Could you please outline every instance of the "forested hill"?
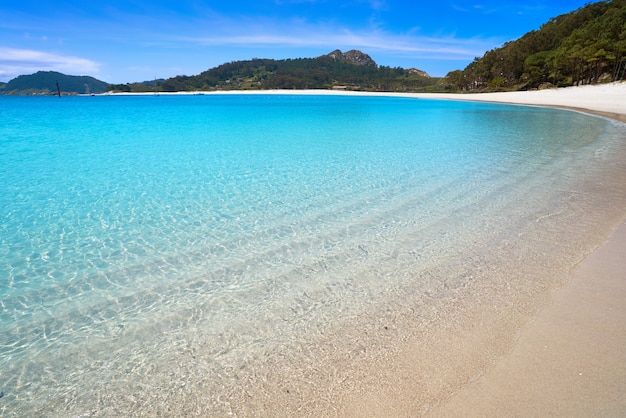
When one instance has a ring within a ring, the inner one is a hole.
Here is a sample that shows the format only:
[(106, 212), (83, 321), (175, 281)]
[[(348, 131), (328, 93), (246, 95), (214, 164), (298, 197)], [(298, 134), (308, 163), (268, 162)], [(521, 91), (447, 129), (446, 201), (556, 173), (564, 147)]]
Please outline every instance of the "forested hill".
[(517, 40), (505, 44), (500, 48), (489, 51), (481, 58), (477, 58), (463, 70), (453, 71), (446, 76), (446, 80), (452, 89), (466, 90), (508, 88), (527, 89), (547, 85), (565, 86), (594, 83), (604, 81), (622, 80), (626, 78), (626, 0), (608, 0), (587, 5), (570, 13), (553, 18), (538, 30), (529, 32)]
[(377, 65), (370, 56), (360, 51), (354, 50), (343, 52), (336, 50), (328, 54), (315, 58), (305, 58), (278, 60), (268, 59), (256, 59), (226, 63), (193, 76), (179, 76), (168, 79), (153, 86), (148, 86), (139, 84), (113, 85), (110, 89), (120, 91), (197, 91), (263, 89), (318, 89), (341, 88), (356, 90), (385, 91), (423, 91), (438, 82), (422, 71), (414, 69), (391, 68)]
[(9, 81), (0, 91), (0, 93), (9, 94), (57, 94), (57, 83), (61, 92), (66, 93), (76, 93), (81, 94), (102, 93), (107, 90), (109, 84), (89, 76), (73, 76), (51, 71), (40, 71), (31, 75), (21, 75)]

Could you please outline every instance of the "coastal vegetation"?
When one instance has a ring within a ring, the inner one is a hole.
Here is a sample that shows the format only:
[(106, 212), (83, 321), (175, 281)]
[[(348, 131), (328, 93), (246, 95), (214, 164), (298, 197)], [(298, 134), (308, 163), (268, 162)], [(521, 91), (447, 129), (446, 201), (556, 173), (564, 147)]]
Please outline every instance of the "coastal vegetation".
[(337, 50), (316, 58), (305, 58), (278, 60), (268, 59), (255, 59), (226, 63), (193, 76), (177, 76), (151, 86), (136, 83), (132, 84), (111, 86), (112, 90), (135, 92), (140, 91), (162, 91), (167, 92), (184, 91), (236, 90), (265, 89), (341, 89), (379, 91), (425, 91), (435, 88), (439, 80), (419, 70), (378, 66), (370, 56), (360, 51), (355, 50), (344, 52)]
[(444, 79), (449, 90), (496, 90), (500, 89), (517, 90), (539, 88), (545, 86), (568, 86), (626, 79), (626, 0), (608, 0), (589, 4), (572, 12), (551, 19), (538, 30), (529, 32), (517, 40), (506, 43), (501, 47), (488, 51), (481, 57), (477, 58), (464, 69), (451, 72)]

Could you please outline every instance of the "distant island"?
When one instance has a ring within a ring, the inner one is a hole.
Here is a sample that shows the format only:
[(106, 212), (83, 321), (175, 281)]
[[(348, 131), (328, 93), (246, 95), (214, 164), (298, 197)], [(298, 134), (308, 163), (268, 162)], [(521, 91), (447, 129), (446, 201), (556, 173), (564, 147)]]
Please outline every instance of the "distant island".
[(479, 92), (525, 90), (607, 82), (626, 79), (626, 0), (607, 0), (589, 4), (571, 12), (551, 19), (538, 30), (529, 32), (517, 40), (509, 42), (478, 57), (463, 70), (450, 71), (444, 78), (431, 77), (420, 69), (380, 66), (366, 53), (356, 50), (344, 52), (336, 50), (316, 58), (302, 58), (278, 60), (257, 58), (249, 60), (229, 62), (192, 76), (181, 75), (167, 79), (119, 84), (111, 84), (86, 76), (72, 76), (50, 71), (20, 76), (6, 83), (0, 83), (0, 94), (84, 94), (95, 94), (107, 92), (157, 92), (292, 89), (325, 89), (392, 92), (453, 92), (470, 91)]
[(97, 94), (106, 92), (110, 88), (110, 84), (89, 76), (73, 76), (51, 71), (40, 71), (31, 75), (21, 75), (0, 86), (0, 93), (6, 94), (23, 95), (48, 95), (61, 93), (68, 94)]

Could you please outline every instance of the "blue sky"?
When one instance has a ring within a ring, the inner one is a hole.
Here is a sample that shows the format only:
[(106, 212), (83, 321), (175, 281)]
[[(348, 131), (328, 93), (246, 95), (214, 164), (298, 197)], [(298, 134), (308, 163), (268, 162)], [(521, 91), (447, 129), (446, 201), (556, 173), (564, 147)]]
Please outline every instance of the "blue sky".
[(380, 65), (420, 68), (434, 76), (443, 76), (450, 71), (464, 68), (473, 58), (539, 27), (551, 18), (583, 6), (589, 0), (451, 0), (429, 1), (365, 0), (185, 0), (173, 1), (151, 0), (105, 1), (75, 0), (0, 0), (0, 81), (7, 81), (21, 74), (31, 74), (39, 70), (58, 71), (73, 75), (89, 75), (111, 83), (122, 83), (196, 74), (225, 62), (255, 58), (272, 58), (277, 59), (320, 56), (336, 49), (358, 49), (370, 55)]

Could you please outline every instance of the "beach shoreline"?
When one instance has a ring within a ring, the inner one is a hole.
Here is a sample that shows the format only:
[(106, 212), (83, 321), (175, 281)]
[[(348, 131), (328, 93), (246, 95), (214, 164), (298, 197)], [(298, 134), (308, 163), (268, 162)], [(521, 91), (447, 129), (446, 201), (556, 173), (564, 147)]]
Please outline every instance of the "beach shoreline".
[[(626, 343), (626, 309), (622, 303), (626, 290), (626, 212), (624, 218), (597, 248), (572, 270), (566, 283), (550, 292), (542, 307), (529, 317), (516, 334), (511, 345), (505, 352), (490, 360), (475, 376), (454, 388), (431, 404), (419, 405), (406, 401), (402, 407), (402, 397), (370, 395), (374, 402), (367, 402), (367, 396), (352, 400), (347, 410), (355, 408), (359, 412), (374, 411), (374, 416), (403, 415), (450, 416), (620, 416), (626, 413), (626, 369), (626, 353), (622, 350)], [(458, 100), (554, 107), (596, 115), (626, 123), (626, 83), (613, 83), (608, 85), (522, 92), (473, 94), (417, 94), (400, 96), (449, 100)], [(456, 338), (444, 335), (453, 344), (482, 344), (479, 338), (466, 335)], [(401, 361), (411, 370), (410, 364), (417, 362), (409, 350)], [(404, 389), (404, 397), (411, 397), (411, 390)], [(413, 368), (411, 372), (420, 373), (419, 368)]]
[[(403, 415), (450, 416), (620, 416), (626, 413), (626, 368), (626, 353), (622, 350), (626, 343), (626, 309), (623, 304), (626, 288), (626, 212), (624, 217), (602, 244), (572, 270), (566, 283), (550, 292), (543, 306), (528, 318), (514, 337), (511, 346), (503, 353), (492, 359), (471, 378), (429, 404), (420, 406), (406, 401), (402, 407), (402, 397), (381, 397), (371, 394), (375, 402), (366, 402), (367, 396), (351, 402), (349, 407), (361, 412), (374, 411), (374, 416)], [(477, 94), (413, 94), (400, 96), (449, 100), (458, 100), (554, 107), (596, 115), (626, 123), (626, 83), (614, 83), (600, 86), (587, 86), (537, 91)], [(481, 344), (480, 338), (467, 335), (456, 338), (444, 335), (453, 344)], [(417, 362), (408, 351), (402, 360), (407, 365)], [(405, 397), (411, 397), (411, 389), (402, 391)], [(364, 410), (358, 405), (368, 405)], [(420, 373), (415, 367), (411, 372)]]
[[(626, 354), (623, 349), (626, 344), (626, 311), (623, 302), (626, 292), (626, 221), (622, 221), (602, 244), (573, 269), (566, 284), (552, 292), (549, 303), (535, 314), (521, 331), (511, 349), (496, 361), (477, 379), (465, 385), (430, 411), (429, 416), (544, 416), (620, 416), (626, 413), (626, 368)], [(587, 113), (626, 122), (626, 83), (615, 83), (604, 86), (589, 86), (515, 94), (495, 93), (480, 98), (489, 101), (555, 107)]]
[[(626, 294), (626, 222), (623, 221), (603, 243), (573, 270), (568, 283), (554, 291), (547, 306), (535, 314), (519, 335), (510, 351), (493, 363), (481, 377), (471, 382), (430, 411), (429, 416), (495, 416), (499, 415), (522, 416), (589, 416), (593, 415), (618, 416), (626, 413), (626, 400), (623, 395), (626, 391), (626, 353), (622, 350), (626, 343), (626, 310), (622, 303)], [(626, 123), (626, 83), (613, 83), (600, 86), (586, 86), (525, 92), (479, 94), (470, 100), (529, 105), (549, 106), (592, 114)], [(463, 95), (454, 99), (470, 99)]]
[(553, 107), (582, 112), (617, 120), (626, 123), (626, 82), (615, 82), (599, 85), (588, 85), (540, 90), (484, 93), (409, 93), (311, 89), (295, 90), (276, 89), (272, 90), (230, 90), (208, 91), (193, 91), (146, 93), (105, 93), (97, 96), (113, 95), (118, 96), (156, 96), (160, 95), (171, 96), (206, 95), (327, 95), (342, 96), (401, 97), (410, 98), (485, 102), (534, 106)]
[[(621, 220), (617, 220), (611, 231), (601, 231), (593, 238), (596, 249), (571, 269), (569, 276), (552, 288), (536, 294), (533, 305), (502, 322), (497, 316), (508, 312), (497, 307), (479, 306), (456, 306), (463, 315), (453, 326), (434, 330), (426, 342), (419, 339), (419, 333), (403, 340), (398, 349), (374, 361), (362, 370), (354, 371), (353, 382), (342, 382), (327, 391), (331, 393), (306, 396), (312, 405), (292, 405), (304, 417), (315, 413), (340, 416), (546, 416), (618, 415), (626, 413), (626, 374), (624, 367), (626, 356), (622, 349), (626, 343), (626, 309), (621, 301), (626, 293), (626, 212), (622, 212)], [(167, 93), (173, 95), (212, 94), (277, 94), (400, 97), (423, 99), (474, 101), (560, 108), (586, 113), (626, 123), (626, 82), (601, 85), (535, 91), (467, 94), (383, 93), (311, 90), (232, 91)], [(282, 416), (289, 410), (289, 390), (267, 400), (264, 411)], [(327, 410), (314, 409), (321, 404), (326, 404)]]

